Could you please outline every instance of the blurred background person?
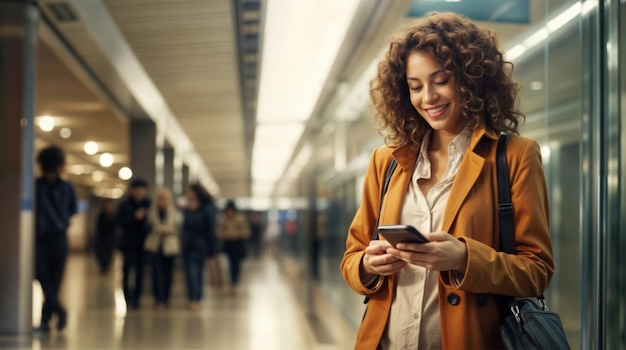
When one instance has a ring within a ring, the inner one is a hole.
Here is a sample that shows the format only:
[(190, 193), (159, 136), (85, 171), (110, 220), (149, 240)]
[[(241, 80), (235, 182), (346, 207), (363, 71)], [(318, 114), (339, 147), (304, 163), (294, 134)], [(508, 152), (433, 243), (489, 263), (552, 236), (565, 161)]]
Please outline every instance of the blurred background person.
[(72, 184), (60, 178), (65, 166), (65, 155), (62, 149), (56, 146), (43, 148), (36, 157), (43, 175), (36, 180), (36, 214), (35, 225), (36, 229), (35, 276), (40, 283), (43, 290), (44, 300), (40, 325), (36, 330), (44, 332), (49, 330), (49, 322), (55, 313), (57, 317), (56, 329), (61, 330), (67, 325), (67, 312), (59, 300), (59, 293), (68, 253), (68, 245), (67, 230), (70, 224), (70, 217), (77, 213), (77, 202)]
[(101, 205), (100, 211), (98, 215), (96, 225), (95, 248), (96, 258), (100, 268), (100, 272), (103, 274), (109, 271), (111, 265), (116, 243), (116, 231), (115, 208), (115, 202), (111, 199), (104, 199)]
[(217, 233), (219, 238), (223, 243), (223, 251), (228, 255), (230, 278), (230, 294), (236, 294), (237, 288), (240, 278), (241, 261), (246, 257), (246, 241), (251, 237), (250, 227), (245, 216), (238, 211), (234, 201), (229, 200), (222, 215), (219, 220)]
[[(150, 200), (147, 195), (148, 193), (148, 184), (144, 179), (136, 178), (130, 181), (127, 197), (123, 199), (118, 208), (116, 216), (117, 222), (121, 229), (121, 235), (119, 244), (119, 248), (123, 254), (123, 290), (128, 309), (138, 309), (143, 287), (144, 257), (144, 241), (146, 236), (150, 229), (149, 223), (147, 219), (148, 210), (150, 206)], [(133, 275), (133, 281), (130, 280)]]
[(216, 210), (213, 199), (206, 189), (199, 184), (193, 184), (186, 190), (187, 200), (187, 207), (184, 213), (184, 219), (182, 232), (183, 252), (184, 265), (187, 288), (187, 294), (189, 302), (189, 308), (193, 310), (198, 310), (203, 296), (203, 285), (204, 263), (206, 258), (216, 255), (218, 251), (215, 231), (216, 217)]
[(251, 233), (250, 242), (250, 246), (252, 254), (254, 258), (258, 259), (262, 256), (263, 240), (263, 235), (265, 228), (263, 216), (260, 212), (256, 211), (252, 211), (249, 216), (250, 231)]
[(181, 216), (174, 204), (172, 194), (170, 190), (166, 188), (158, 188), (153, 197), (155, 202), (149, 210), (148, 219), (151, 229), (145, 241), (144, 246), (152, 271), (153, 294), (155, 299), (155, 308), (160, 309), (167, 308), (169, 304), (169, 300), (172, 282), (174, 261), (176, 256), (180, 254), (181, 250), (179, 233), (180, 233)]

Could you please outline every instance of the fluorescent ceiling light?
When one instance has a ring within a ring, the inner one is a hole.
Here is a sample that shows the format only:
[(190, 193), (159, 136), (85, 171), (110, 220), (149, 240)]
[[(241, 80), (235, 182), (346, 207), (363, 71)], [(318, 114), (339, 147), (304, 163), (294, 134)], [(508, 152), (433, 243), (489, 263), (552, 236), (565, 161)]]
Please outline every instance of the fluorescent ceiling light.
[(304, 124), (300, 123), (293, 123), (291, 124), (277, 124), (261, 125), (257, 127), (255, 135), (255, 143), (253, 148), (252, 165), (252, 196), (268, 197), (272, 195), (276, 183), (280, 178), (284, 172), (288, 162), (304, 130)]
[(546, 28), (542, 28), (537, 31), (529, 36), (523, 41), (523, 45), (529, 48), (530, 47), (537, 45), (542, 42), (548, 37), (549, 33), (547, 29)]
[(516, 59), (526, 52), (526, 47), (522, 44), (518, 44), (507, 51), (506, 51), (505, 55), (508, 60), (512, 61)]
[(269, 200), (273, 193), (276, 182), (272, 181), (265, 181), (253, 180), (252, 187), (252, 194), (255, 198), (259, 198), (259, 199), (263, 198)]
[(576, 2), (576, 3), (569, 7), (569, 8), (562, 12), (547, 23), (546, 27), (548, 31), (553, 32), (557, 30), (565, 25), (578, 16), (581, 12), (582, 6), (580, 2)]
[(282, 175), (285, 169), (287, 163), (304, 130), (304, 124), (297, 123), (291, 124), (279, 124), (261, 125), (257, 127), (255, 134), (255, 142), (253, 150), (252, 167), (252, 178), (255, 180), (270, 180), (277, 181)]
[(352, 88), (345, 98), (342, 98), (342, 102), (335, 113), (335, 119), (341, 121), (352, 121), (356, 120), (367, 105), (369, 100), (369, 83), (375, 76), (379, 61), (378, 56), (363, 72), (354, 83)]
[(303, 146), (294, 160), (290, 165), (280, 183), (277, 190), (279, 194), (285, 194), (289, 189), (293, 183), (300, 175), (305, 166), (307, 165), (312, 155), (313, 149), (312, 145), (308, 143)]
[(267, 3), (263, 43), (262, 61), (257, 118), (259, 123), (282, 121), (304, 121), (310, 117), (325, 82), (356, 11), (359, 0), (344, 0), (340, 1), (328, 0), (304, 1), (282, 0), (274, 0)]
[(507, 50), (505, 54), (506, 59), (512, 61), (518, 58), (532, 48), (540, 44), (548, 38), (549, 34), (557, 31), (580, 15), (585, 15), (595, 7), (595, 2), (589, 1), (585, 1), (584, 4), (577, 2), (572, 5), (548, 21), (547, 24), (529, 36), (520, 43)]

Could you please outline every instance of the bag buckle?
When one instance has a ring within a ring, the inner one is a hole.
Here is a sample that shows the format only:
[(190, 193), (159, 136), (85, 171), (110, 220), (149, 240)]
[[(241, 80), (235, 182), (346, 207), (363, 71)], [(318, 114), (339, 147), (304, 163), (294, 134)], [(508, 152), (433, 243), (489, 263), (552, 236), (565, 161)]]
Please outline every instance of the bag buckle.
[(544, 298), (538, 298), (538, 301), (542, 310), (547, 312), (548, 310), (547, 305)]
[(502, 204), (498, 204), (498, 211), (501, 213), (505, 214), (509, 214), (513, 212), (513, 207), (512, 203), (500, 203)]
[(515, 318), (517, 323), (519, 324), (521, 323), (520, 312), (519, 306), (516, 304), (515, 304), (510, 307), (512, 313)]

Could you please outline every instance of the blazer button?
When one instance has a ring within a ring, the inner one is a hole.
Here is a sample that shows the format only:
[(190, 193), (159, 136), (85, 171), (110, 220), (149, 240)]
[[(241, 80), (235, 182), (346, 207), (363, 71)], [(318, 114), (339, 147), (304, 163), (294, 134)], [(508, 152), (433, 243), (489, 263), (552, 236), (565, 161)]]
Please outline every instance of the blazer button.
[(459, 304), (460, 302), (460, 297), (455, 293), (451, 293), (447, 296), (447, 300), (451, 305), (455, 306)]
[(479, 306), (485, 306), (488, 302), (488, 296), (485, 294), (479, 294), (477, 297), (477, 302)]

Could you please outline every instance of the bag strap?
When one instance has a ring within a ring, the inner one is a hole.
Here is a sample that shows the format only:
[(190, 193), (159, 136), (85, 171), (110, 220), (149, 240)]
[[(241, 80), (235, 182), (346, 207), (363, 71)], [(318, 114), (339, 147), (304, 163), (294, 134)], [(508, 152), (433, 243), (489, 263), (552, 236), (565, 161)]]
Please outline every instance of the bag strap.
[[(502, 251), (511, 254), (515, 254), (514, 247), (513, 212), (513, 207), (510, 196), (510, 184), (508, 170), (508, 165), (506, 155), (506, 147), (510, 134), (502, 134), (498, 140), (496, 160), (496, 169), (498, 185), (498, 208), (500, 223), (500, 231)], [(542, 293), (537, 298), (542, 308), (547, 311), (547, 307), (545, 302), (545, 298)], [(515, 299), (511, 297), (505, 299), (512, 303)]]
[[(378, 240), (379, 238), (377, 229), (379, 224), (382, 208), (384, 198), (387, 191), (393, 174), (397, 166), (396, 160), (392, 158), (386, 172), (381, 193), (377, 220), (372, 233), (372, 240)], [(363, 303), (367, 305), (369, 301), (369, 296), (365, 296)]]
[(390, 163), (387, 169), (383, 185), (381, 192), (378, 214), (376, 224), (373, 230), (372, 235), (372, 240), (379, 240), (377, 229), (379, 225), (382, 207), (384, 198), (389, 186), (392, 176), (394, 172), (397, 167), (397, 164), (396, 160), (392, 158)]
[(506, 147), (510, 134), (503, 134), (499, 137), (497, 148), (496, 167), (498, 187), (498, 210), (500, 221), (501, 246), (503, 251), (509, 254), (514, 254), (513, 207), (510, 196), (510, 185), (507, 160), (506, 155)]

